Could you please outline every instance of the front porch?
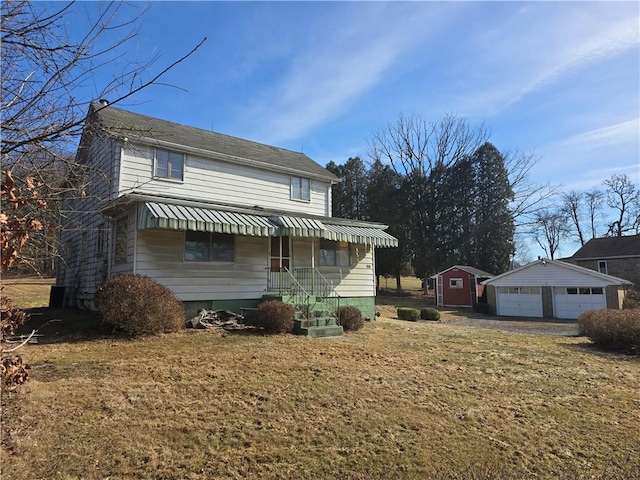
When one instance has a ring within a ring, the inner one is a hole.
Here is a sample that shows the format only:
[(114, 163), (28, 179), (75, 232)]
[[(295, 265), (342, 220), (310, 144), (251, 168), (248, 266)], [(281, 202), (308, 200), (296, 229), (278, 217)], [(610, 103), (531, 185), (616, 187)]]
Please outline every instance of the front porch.
[(263, 296), (263, 300), (279, 300), (294, 306), (296, 314), (294, 332), (314, 337), (338, 336), (343, 334), (343, 328), (339, 324), (340, 297), (331, 283), (315, 268), (299, 268), (291, 270), (285, 267), (275, 268), (269, 267), (267, 271), (267, 293)]

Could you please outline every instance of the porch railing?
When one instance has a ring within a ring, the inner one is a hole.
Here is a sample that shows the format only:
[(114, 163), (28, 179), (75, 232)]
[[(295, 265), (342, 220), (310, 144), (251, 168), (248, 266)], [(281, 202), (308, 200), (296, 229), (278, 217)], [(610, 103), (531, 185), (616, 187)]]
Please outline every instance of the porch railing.
[(307, 313), (316, 306), (311, 304), (311, 298), (314, 298), (315, 304), (319, 304), (332, 316), (338, 319), (338, 314), (340, 303), (340, 298), (333, 287), (317, 269), (311, 268), (302, 268), (296, 269), (292, 272), (288, 268), (284, 267), (274, 271), (271, 268), (267, 268), (267, 292), (276, 293), (280, 296), (289, 295), (297, 299), (298, 302), (303, 301), (303, 306)]
[(307, 267), (309, 268), (300, 268), (294, 269), (294, 276), (303, 287), (307, 291), (311, 292), (315, 296), (320, 298), (327, 309), (337, 319), (340, 305), (340, 298), (333, 286), (316, 268)]

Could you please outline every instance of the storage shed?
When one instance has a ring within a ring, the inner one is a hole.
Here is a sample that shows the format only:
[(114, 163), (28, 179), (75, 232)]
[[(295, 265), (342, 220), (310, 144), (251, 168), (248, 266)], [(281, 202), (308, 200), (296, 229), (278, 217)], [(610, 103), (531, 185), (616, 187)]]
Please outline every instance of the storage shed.
[(436, 305), (443, 306), (470, 307), (482, 297), (483, 297), (484, 287), (481, 282), (494, 276), (492, 274), (470, 266), (458, 265), (453, 266), (431, 277), (435, 279), (436, 287)]
[(487, 302), (490, 306), (490, 312), (500, 316), (539, 317), (569, 319), (577, 319), (582, 312), (595, 309), (621, 309), (626, 291), (632, 286), (630, 281), (605, 274), (556, 260), (541, 259), (484, 281), (487, 291)]

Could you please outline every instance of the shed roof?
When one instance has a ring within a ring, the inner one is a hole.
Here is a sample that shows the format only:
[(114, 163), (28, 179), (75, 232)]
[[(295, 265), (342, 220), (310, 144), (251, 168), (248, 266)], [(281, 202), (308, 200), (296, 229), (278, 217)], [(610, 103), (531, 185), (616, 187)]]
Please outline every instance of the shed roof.
[(332, 182), (339, 182), (337, 177), (303, 153), (251, 141), (215, 132), (176, 123), (108, 106), (95, 103), (91, 105), (89, 115), (95, 115), (101, 126), (110, 134), (131, 139), (137, 139), (143, 142), (158, 141), (199, 150), (204, 154), (221, 155), (232, 161), (243, 163), (249, 163), (254, 166), (269, 169), (286, 170)]
[(461, 265), (454, 265), (432, 276), (431, 278), (434, 278), (447, 272), (454, 269), (458, 269), (466, 272), (476, 276), (477, 277), (493, 277), (494, 275), (485, 271), (479, 269), (471, 266)]
[(615, 258), (640, 256), (640, 235), (634, 235), (630, 236), (612, 237), (596, 238), (592, 239), (585, 243), (570, 259), (574, 260), (583, 259), (596, 259)]

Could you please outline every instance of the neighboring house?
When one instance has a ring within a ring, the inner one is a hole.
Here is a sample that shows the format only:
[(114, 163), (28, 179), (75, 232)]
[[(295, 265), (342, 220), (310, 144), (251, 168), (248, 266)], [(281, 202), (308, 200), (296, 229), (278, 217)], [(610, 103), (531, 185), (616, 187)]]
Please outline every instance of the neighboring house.
[(470, 266), (455, 265), (434, 275), (431, 278), (435, 279), (436, 289), (436, 303), (440, 306), (452, 306), (471, 307), (483, 296), (484, 288), (481, 282), (494, 276), (492, 274)]
[(640, 290), (640, 235), (597, 238), (592, 239), (587, 242), (571, 257), (562, 260), (563, 261), (603, 273), (627, 279), (633, 283), (636, 290)]
[(535, 317), (575, 319), (584, 311), (595, 309), (620, 309), (627, 289), (631, 288), (631, 282), (626, 280), (560, 261), (545, 259), (539, 260), (497, 276), (483, 282), (487, 290), (487, 302), (490, 306), (490, 313), (502, 316)]
[(304, 154), (124, 111), (104, 103), (91, 104), (76, 158), (85, 175), (76, 181), (85, 187), (82, 197), (67, 201), (62, 218), (61, 255), (55, 288), (63, 305), (93, 308), (94, 291), (103, 280), (124, 273), (147, 275), (170, 288), (185, 303), (188, 313), (201, 309), (254, 309), (266, 294), (296, 301), (301, 311), (319, 304), (316, 310), (336, 310), (337, 304), (358, 306), (365, 317), (375, 318), (375, 284), (374, 247), (397, 247), (397, 240), (385, 232), (386, 225), (331, 217), (331, 188), (339, 179)]

